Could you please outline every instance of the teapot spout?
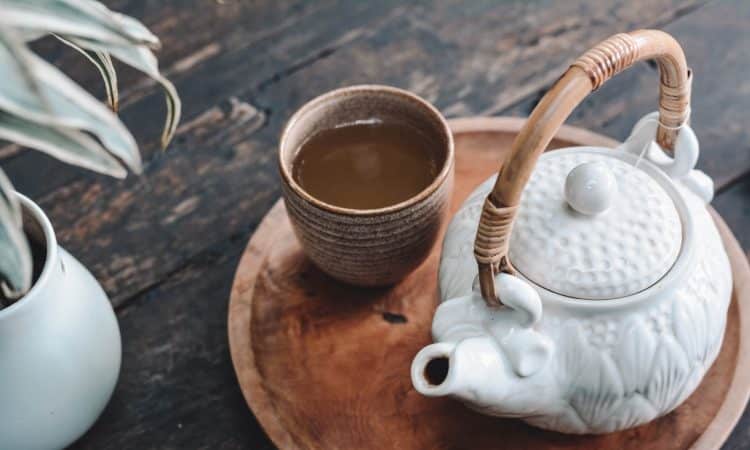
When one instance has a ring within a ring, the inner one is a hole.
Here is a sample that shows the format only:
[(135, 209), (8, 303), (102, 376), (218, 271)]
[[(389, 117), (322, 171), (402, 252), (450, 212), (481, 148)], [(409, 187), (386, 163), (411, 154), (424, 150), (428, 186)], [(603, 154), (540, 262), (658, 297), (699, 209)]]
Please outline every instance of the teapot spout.
[[(550, 408), (557, 408), (556, 399), (560, 398), (558, 386), (554, 379), (552, 370), (546, 365), (537, 365), (534, 373), (520, 374), (514, 369), (513, 359), (489, 336), (477, 336), (463, 339), (458, 342), (440, 342), (429, 345), (421, 350), (412, 361), (411, 375), (414, 388), (423, 395), (432, 397), (449, 396), (459, 399), (470, 407), (486, 414), (504, 417), (526, 418), (550, 413)], [(524, 353), (533, 355), (535, 351), (527, 349)]]
[(498, 373), (507, 372), (506, 364), (499, 350), (489, 337), (469, 337), (458, 342), (440, 342), (429, 345), (421, 350), (414, 358), (411, 369), (412, 383), (416, 390), (425, 396), (436, 397), (449, 395), (471, 403), (485, 403), (486, 399), (477, 397), (482, 393), (489, 393), (492, 389), (492, 380), (496, 378)]
[(411, 376), (413, 385), (418, 392), (425, 396), (438, 397), (453, 394), (456, 389), (455, 371), (451, 372), (451, 359), (455, 350), (456, 344), (452, 342), (439, 342), (424, 347), (415, 357), (412, 363), (411, 370)]

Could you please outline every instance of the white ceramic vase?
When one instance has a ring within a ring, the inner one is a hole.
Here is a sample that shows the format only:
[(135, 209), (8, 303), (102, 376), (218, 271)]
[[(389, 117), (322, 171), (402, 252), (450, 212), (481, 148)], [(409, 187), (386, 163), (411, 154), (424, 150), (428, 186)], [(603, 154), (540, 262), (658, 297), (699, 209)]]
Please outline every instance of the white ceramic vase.
[(30, 291), (20, 300), (0, 311), (0, 450), (51, 449), (63, 448), (81, 436), (94, 422), (107, 404), (117, 381), (121, 360), (121, 342), (117, 320), (106, 294), (92, 275), (77, 260), (58, 245), (51, 224), (40, 208), (26, 197), (20, 196), (24, 211), (24, 223), (27, 234), (37, 242), (45, 244), (46, 256), (41, 274)]

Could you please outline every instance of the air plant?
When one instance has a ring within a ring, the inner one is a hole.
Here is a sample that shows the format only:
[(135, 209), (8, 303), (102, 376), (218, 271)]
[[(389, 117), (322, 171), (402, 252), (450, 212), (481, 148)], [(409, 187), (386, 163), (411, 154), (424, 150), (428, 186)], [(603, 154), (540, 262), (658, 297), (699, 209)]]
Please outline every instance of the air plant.
[[(166, 97), (167, 113), (161, 141), (162, 147), (166, 148), (173, 136), (180, 118), (181, 103), (174, 86), (159, 72), (157, 60), (151, 50), (160, 47), (159, 39), (136, 19), (114, 12), (95, 0), (0, 0), (0, 138), (46, 153), (62, 161), (118, 178), (125, 178), (128, 169), (139, 174), (142, 169), (141, 158), (135, 139), (117, 116), (118, 88), (113, 58), (139, 70), (155, 80), (162, 86)], [(32, 282), (32, 258), (29, 244), (23, 229), (20, 203), (8, 178), (0, 171), (0, 295), (0, 306), (21, 297), (30, 289)], [(32, 52), (27, 43), (51, 35), (76, 50), (96, 66), (104, 81), (108, 108), (55, 67)]]

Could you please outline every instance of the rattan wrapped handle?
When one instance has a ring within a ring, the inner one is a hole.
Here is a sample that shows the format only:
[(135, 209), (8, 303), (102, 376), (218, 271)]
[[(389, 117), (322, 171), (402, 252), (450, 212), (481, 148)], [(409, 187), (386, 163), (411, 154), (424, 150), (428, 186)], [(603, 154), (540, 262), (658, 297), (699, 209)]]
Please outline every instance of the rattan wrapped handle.
[(668, 152), (672, 150), (680, 126), (688, 119), (690, 96), (690, 74), (682, 48), (671, 35), (657, 30), (640, 30), (614, 35), (591, 49), (576, 60), (538, 104), (515, 140), (510, 154), (484, 204), (475, 241), (474, 252), (479, 268), (479, 279), (482, 296), (489, 305), (498, 305), (502, 303), (495, 293), (494, 275), (500, 271), (513, 272), (507, 257), (509, 238), (522, 191), (528, 180), (539, 157), (573, 109), (589, 94), (613, 76), (639, 61), (653, 59), (658, 63), (660, 73), (659, 126), (657, 134), (657, 143)]

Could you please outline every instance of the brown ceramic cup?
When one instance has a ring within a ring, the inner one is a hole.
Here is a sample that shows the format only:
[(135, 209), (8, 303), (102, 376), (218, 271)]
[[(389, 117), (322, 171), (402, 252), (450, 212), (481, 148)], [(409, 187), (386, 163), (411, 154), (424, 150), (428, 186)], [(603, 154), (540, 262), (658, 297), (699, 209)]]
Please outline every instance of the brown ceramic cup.
[[(452, 191), (454, 163), (454, 143), (448, 124), (436, 108), (416, 95), (400, 89), (385, 86), (363, 85), (338, 89), (311, 100), (295, 113), (288, 122), (281, 136), (279, 162), (286, 208), (295, 233), (308, 257), (322, 270), (338, 280), (361, 286), (380, 286), (395, 283), (412, 271), (427, 257), (435, 242), (447, 213)], [(379, 209), (349, 209), (328, 204), (308, 194), (292, 177), (292, 167), (295, 156), (302, 143), (317, 132), (357, 121), (379, 119), (383, 121), (405, 123), (416, 128), (430, 141), (441, 168), (429, 186), (414, 196), (402, 202)]]

